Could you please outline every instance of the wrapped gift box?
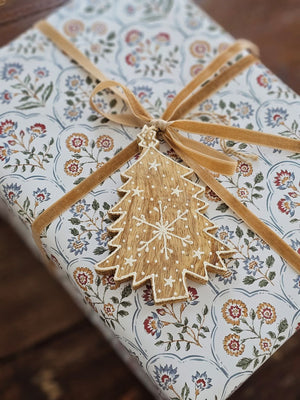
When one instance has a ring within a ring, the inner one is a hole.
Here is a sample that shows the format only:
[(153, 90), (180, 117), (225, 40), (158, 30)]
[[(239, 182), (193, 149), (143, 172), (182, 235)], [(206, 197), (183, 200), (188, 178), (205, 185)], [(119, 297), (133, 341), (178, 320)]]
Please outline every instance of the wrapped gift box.
[[(110, 337), (117, 347), (122, 343), (133, 357), (139, 373), (150, 376), (161, 396), (172, 399), (207, 398), (225, 399), (293, 334), (299, 325), (300, 276), (251, 230), (206, 186), (204, 198), (209, 204), (207, 215), (219, 228), (216, 236), (238, 251), (228, 265), (228, 273), (224, 276), (211, 274), (209, 283), (204, 286), (189, 282), (189, 301), (155, 307), (150, 284), (133, 291), (130, 282), (117, 286), (111, 276), (100, 276), (95, 273), (94, 265), (108, 255), (108, 210), (119, 200), (117, 190), (122, 184), (118, 171), (49, 225), (42, 238), (44, 248), (56, 267), (55, 273), (89, 314), (93, 322)], [(19, 38), (0, 50), (0, 103), (0, 195), (14, 222), (34, 248), (29, 234), (33, 221), (38, 215), (136, 138), (136, 130), (112, 123), (100, 117), (89, 107), (89, 97), (97, 81), (75, 64), (37, 29), (31, 29)], [(178, 91), (234, 39), (190, 1), (111, 1), (76, 0), (52, 15), (48, 20), (110, 78), (126, 84), (153, 116), (159, 117)], [(299, 155), (289, 152), (228, 141), (225, 146), (258, 155), (258, 160), (253, 162), (239, 161), (235, 175), (230, 177), (219, 175), (217, 179), (291, 246), (296, 252), (300, 250), (299, 219)], [(296, 94), (260, 63), (256, 63), (195, 109), (192, 114), (194, 119), (253, 129), (299, 139), (298, 114), (300, 101)], [(99, 104), (119, 112), (124, 105), (112, 95), (102, 94), (97, 97)], [(225, 144), (213, 137), (200, 137), (200, 141), (220, 150)], [(180, 162), (175, 152), (162, 143), (163, 153)], [(122, 170), (133, 164), (131, 160)]]

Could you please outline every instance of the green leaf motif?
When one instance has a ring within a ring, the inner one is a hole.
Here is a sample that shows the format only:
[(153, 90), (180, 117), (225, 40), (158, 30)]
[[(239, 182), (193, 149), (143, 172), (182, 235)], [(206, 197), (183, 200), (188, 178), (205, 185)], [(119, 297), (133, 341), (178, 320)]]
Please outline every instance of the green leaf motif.
[(237, 227), (235, 232), (238, 238), (241, 238), (243, 236), (243, 232), (241, 228), (238, 226)]
[(255, 235), (254, 232), (249, 229), (247, 229), (247, 234), (249, 237), (254, 238)]
[(246, 285), (250, 285), (254, 283), (256, 279), (252, 276), (247, 276), (243, 279), (243, 283)]
[(275, 260), (273, 256), (271, 255), (267, 257), (266, 261), (266, 265), (269, 267), (270, 267), (274, 264)]
[(42, 94), (42, 99), (45, 104), (49, 98), (50, 97), (53, 90), (53, 83), (51, 82), (45, 89), (43, 93)]
[(122, 317), (128, 316), (129, 314), (129, 312), (124, 310), (120, 310), (119, 312), (118, 310), (118, 315), (120, 315)]
[(260, 172), (255, 176), (254, 180), (255, 184), (257, 184), (263, 181), (264, 177), (262, 173)]
[(121, 293), (122, 298), (124, 298), (130, 296), (132, 292), (132, 289), (131, 284), (128, 284), (122, 291), (122, 295)]
[(264, 287), (268, 285), (268, 281), (266, 279), (262, 279), (261, 281), (260, 279), (259, 286), (260, 287)]
[(79, 225), (81, 221), (77, 218), (73, 217), (68, 220), (70, 221), (72, 225)]
[(79, 231), (75, 228), (71, 228), (70, 231), (72, 235), (77, 236), (79, 235)]
[(224, 203), (221, 203), (216, 209), (216, 210), (221, 212), (223, 213), (227, 211), (229, 207)]
[(280, 323), (278, 327), (278, 332), (281, 333), (282, 333), (287, 330), (288, 326), (288, 323), (286, 319), (283, 319)]
[(271, 271), (268, 276), (269, 279), (272, 280), (275, 278), (276, 274), (276, 272), (275, 271)]
[(104, 246), (100, 246), (96, 248), (95, 248), (93, 252), (94, 255), (100, 255), (107, 251), (107, 248), (102, 247)]
[(223, 109), (226, 107), (226, 103), (222, 100), (220, 100), (219, 105), (220, 108)]
[(94, 198), (92, 205), (93, 210), (97, 211), (98, 210), (100, 206), (97, 200), (95, 199)]
[(186, 382), (181, 392), (181, 396), (183, 400), (188, 400), (188, 397), (190, 393), (190, 390), (187, 384)]
[(109, 210), (110, 209), (110, 205), (106, 202), (104, 202), (103, 207), (105, 210)]
[(241, 361), (240, 359), (236, 365), (238, 367), (243, 368), (241, 369), (246, 370), (250, 365), (252, 361), (252, 359), (248, 358), (242, 358)]

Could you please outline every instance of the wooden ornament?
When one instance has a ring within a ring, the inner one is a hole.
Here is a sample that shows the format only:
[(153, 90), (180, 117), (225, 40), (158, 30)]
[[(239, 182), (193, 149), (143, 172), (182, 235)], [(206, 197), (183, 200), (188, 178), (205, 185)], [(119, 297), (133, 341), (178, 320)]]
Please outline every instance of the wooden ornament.
[(204, 188), (187, 179), (194, 173), (191, 169), (181, 165), (162, 154), (157, 148), (159, 143), (156, 138), (156, 128), (145, 126), (139, 136), (142, 152), (140, 158), (128, 169), (121, 176), (125, 184), (119, 189), (119, 193), (122, 198), (109, 212), (110, 217), (117, 220), (111, 224), (109, 230), (113, 236), (108, 245), (112, 251), (109, 256), (96, 265), (95, 269), (99, 274), (115, 272), (114, 278), (117, 283), (133, 278), (133, 288), (137, 288), (151, 280), (154, 300), (156, 304), (179, 301), (188, 298), (186, 278), (203, 284), (208, 282), (208, 272), (224, 274), (227, 270), (223, 260), (235, 252), (213, 236), (217, 227), (202, 214), (209, 205), (199, 198), (204, 192)]

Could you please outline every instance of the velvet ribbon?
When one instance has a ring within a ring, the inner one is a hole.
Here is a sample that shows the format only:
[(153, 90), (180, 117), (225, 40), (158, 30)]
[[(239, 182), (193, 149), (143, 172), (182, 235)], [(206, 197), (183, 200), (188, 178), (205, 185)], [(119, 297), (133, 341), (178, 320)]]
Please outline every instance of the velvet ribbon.
[[(179, 131), (184, 131), (192, 134), (210, 136), (256, 145), (264, 146), (296, 152), (300, 152), (300, 141), (266, 133), (223, 125), (191, 120), (181, 118), (256, 61), (258, 52), (256, 46), (245, 40), (239, 40), (218, 55), (215, 59), (178, 93), (158, 120), (148, 113), (131, 91), (123, 84), (107, 79), (103, 73), (82, 53), (67, 39), (46, 21), (41, 21), (36, 26), (42, 32), (63, 51), (94, 77), (101, 81), (94, 89), (91, 94), (90, 103), (93, 109), (101, 115), (118, 124), (141, 128), (145, 125), (152, 127), (161, 133), (164, 139), (175, 151), (178, 155), (198, 176), (209, 187), (260, 237), (274, 249), (295, 271), (300, 272), (300, 255), (217, 181), (211, 172), (229, 175), (233, 174), (236, 169), (237, 162), (227, 155), (234, 155), (241, 159), (255, 159), (258, 157), (234, 151), (225, 146), (222, 153), (199, 142), (182, 135)], [(138, 138), (128, 146), (57, 201), (36, 218), (32, 225), (33, 236), (39, 248), (44, 253), (40, 235), (48, 225), (112, 174), (139, 152)], [(113, 114), (105, 113), (94, 101), (95, 94), (107, 89), (111, 90), (124, 101), (127, 106), (127, 113)], [(253, 53), (237, 57), (244, 50), (248, 50)]]

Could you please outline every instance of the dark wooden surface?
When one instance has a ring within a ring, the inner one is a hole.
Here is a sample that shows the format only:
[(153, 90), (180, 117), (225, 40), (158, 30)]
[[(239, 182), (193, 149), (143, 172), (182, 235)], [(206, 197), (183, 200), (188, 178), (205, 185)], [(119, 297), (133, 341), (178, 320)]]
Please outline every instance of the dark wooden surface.
[[(89, 323), (60, 286), (34, 257), (15, 233), (4, 221), (0, 221), (0, 400), (75, 400), (79, 399), (94, 400), (149, 400), (154, 399), (129, 371), (107, 344), (102, 335)], [(299, 68), (300, 63), (299, 38), (300, 0), (202, 0), (202, 7), (236, 37), (243, 37), (253, 40), (261, 49), (262, 59), (276, 74), (297, 91), (300, 89)], [(300, 334), (297, 334), (282, 348), (232, 396), (230, 400), (259, 400), (276, 399), (295, 400), (300, 399)], [(5, 5), (0, 7), (0, 47), (29, 27), (37, 20), (45, 16), (52, 9), (62, 4), (65, 0), (7, 0)], [(0, 0), (0, 4), (6, 1)]]

